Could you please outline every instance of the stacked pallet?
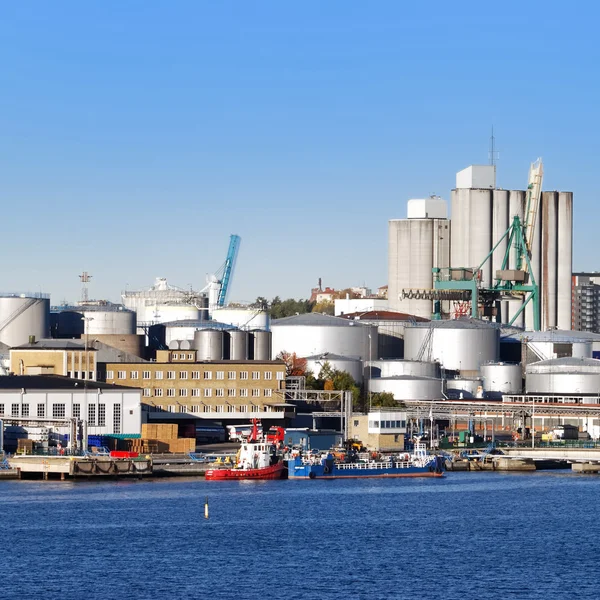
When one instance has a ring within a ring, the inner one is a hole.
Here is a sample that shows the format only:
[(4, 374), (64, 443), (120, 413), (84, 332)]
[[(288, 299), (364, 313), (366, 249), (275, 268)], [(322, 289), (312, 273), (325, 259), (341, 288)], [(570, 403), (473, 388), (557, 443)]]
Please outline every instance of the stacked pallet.
[(32, 454), (34, 449), (34, 440), (21, 438), (17, 440), (18, 445), (17, 450), (17, 454)]
[(131, 450), (146, 453), (184, 453), (193, 452), (196, 446), (196, 442), (195, 438), (182, 438), (178, 437), (178, 424), (142, 424), (142, 430), (141, 439), (129, 440), (132, 444)]

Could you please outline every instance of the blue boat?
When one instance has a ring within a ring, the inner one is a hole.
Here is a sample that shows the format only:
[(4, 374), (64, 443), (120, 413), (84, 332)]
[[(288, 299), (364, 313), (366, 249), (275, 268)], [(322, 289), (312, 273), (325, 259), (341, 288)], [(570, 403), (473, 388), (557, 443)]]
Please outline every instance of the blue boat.
[(296, 456), (287, 460), (288, 479), (329, 479), (352, 478), (387, 478), (410, 477), (443, 477), (443, 460), (442, 456), (428, 455), (424, 444), (416, 443), (414, 454), (405, 454), (395, 457), (391, 456), (386, 460), (374, 461), (376, 460), (340, 462), (336, 461), (332, 453), (322, 456)]

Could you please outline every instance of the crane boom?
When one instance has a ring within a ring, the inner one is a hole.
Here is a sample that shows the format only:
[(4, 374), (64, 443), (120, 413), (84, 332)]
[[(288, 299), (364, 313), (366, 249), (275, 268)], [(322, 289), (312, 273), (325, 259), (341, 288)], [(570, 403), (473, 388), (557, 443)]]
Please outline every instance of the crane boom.
[[(526, 249), (521, 249), (521, 252), (526, 251), (531, 259), (532, 254), (535, 229), (537, 216), (541, 195), (543, 176), (543, 166), (542, 159), (538, 158), (530, 167), (528, 184), (526, 205), (524, 215), (524, 221), (523, 226)], [(522, 254), (518, 258), (517, 268), (525, 270), (527, 273), (528, 267), (527, 262)]]
[(232, 234), (230, 237), (230, 242), (226, 259), (223, 269), (223, 274), (221, 278), (221, 284), (217, 301), (217, 306), (222, 307), (226, 302), (228, 290), (238, 253), (241, 240), (239, 235)]

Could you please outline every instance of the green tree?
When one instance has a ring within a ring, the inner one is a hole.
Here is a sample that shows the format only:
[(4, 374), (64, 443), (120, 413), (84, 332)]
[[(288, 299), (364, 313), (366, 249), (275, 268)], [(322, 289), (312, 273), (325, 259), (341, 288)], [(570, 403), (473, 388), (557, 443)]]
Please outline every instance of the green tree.
[(259, 296), (250, 306), (251, 308), (255, 308), (261, 310), (268, 310), (269, 308), (269, 303), (267, 299), (265, 297)]
[(271, 318), (277, 319), (300, 314), (310, 313), (313, 305), (310, 301), (302, 299), (301, 300), (289, 299), (282, 301), (277, 295), (271, 302), (269, 307)]
[(402, 402), (395, 399), (393, 394), (389, 392), (379, 392), (371, 394), (370, 399), (370, 403), (371, 407), (393, 407), (397, 408), (406, 406)]
[(335, 310), (334, 303), (329, 301), (324, 301), (313, 304), (315, 305), (312, 308), (312, 312), (316, 313), (320, 313), (330, 315), (334, 315)]

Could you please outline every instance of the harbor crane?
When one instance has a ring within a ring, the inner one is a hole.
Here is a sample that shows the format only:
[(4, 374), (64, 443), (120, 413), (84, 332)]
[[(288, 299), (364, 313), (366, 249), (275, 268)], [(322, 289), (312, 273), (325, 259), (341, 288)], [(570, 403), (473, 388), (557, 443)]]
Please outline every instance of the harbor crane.
[[(523, 298), (523, 302), (508, 324), (513, 324), (529, 303), (533, 304), (533, 330), (540, 331), (540, 308), (539, 287), (535, 279), (531, 264), (534, 236), (537, 216), (541, 195), (543, 175), (543, 164), (540, 157), (530, 167), (526, 199), (522, 221), (518, 215), (513, 216), (511, 225), (498, 240), (479, 266), (472, 268), (433, 268), (435, 292), (439, 290), (441, 294), (439, 298), (433, 297), (435, 303), (434, 318), (441, 318), (438, 301), (456, 293), (460, 295), (470, 291), (471, 313), (472, 318), (496, 315), (496, 322), (502, 322), (500, 299)], [(494, 275), (494, 283), (487, 287), (482, 285), (482, 270), (504, 239), (507, 239), (507, 246), (500, 269)], [(511, 250), (514, 254), (514, 269), (508, 269)]]
[[(412, 298), (434, 301), (433, 319), (441, 319), (441, 301), (451, 301), (470, 302), (472, 318), (478, 318), (495, 316), (498, 323), (502, 323), (501, 300), (520, 298), (524, 301), (508, 323), (512, 325), (530, 302), (533, 307), (533, 330), (540, 331), (540, 309), (539, 286), (535, 279), (531, 264), (534, 237), (537, 215), (541, 197), (543, 174), (543, 164), (540, 157), (530, 167), (525, 206), (523, 208), (523, 219), (518, 215), (512, 215), (512, 223), (477, 267), (464, 267), (432, 268), (434, 289), (402, 289), (399, 299)], [(507, 244), (501, 266), (494, 275), (493, 283), (486, 286), (482, 283), (483, 268), (492, 257), (497, 248), (506, 238)], [(509, 268), (509, 259), (512, 251), (514, 268)]]
[(235, 265), (239, 250), (241, 239), (240, 235), (231, 234), (229, 246), (225, 261), (217, 271), (207, 277), (207, 285), (202, 291), (208, 290), (209, 300), (209, 308), (212, 309), (224, 306), (226, 302)]

